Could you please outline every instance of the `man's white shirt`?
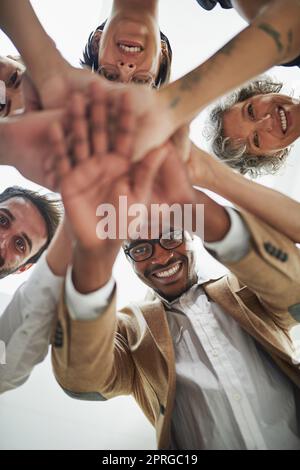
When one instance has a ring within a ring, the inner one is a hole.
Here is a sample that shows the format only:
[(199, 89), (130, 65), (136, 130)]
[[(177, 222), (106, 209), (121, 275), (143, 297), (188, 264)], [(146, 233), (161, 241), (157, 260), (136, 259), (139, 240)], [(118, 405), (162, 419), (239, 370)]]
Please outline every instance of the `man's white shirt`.
[[(175, 351), (176, 383), (176, 393), (171, 425), (171, 449), (300, 449), (300, 439), (299, 396), (290, 382), (255, 341), (219, 306), (208, 299), (200, 284), (196, 284), (172, 304), (163, 299)], [(0, 337), (7, 345), (7, 365), (0, 367), (0, 392), (11, 389), (23, 383), (28, 377), (34, 365), (41, 361), (47, 353), (54, 316), (62, 287), (63, 279), (53, 275), (48, 266), (44, 254), (28, 282), (20, 287), (0, 319)], [(103, 288), (85, 296), (76, 291), (72, 281), (71, 266), (67, 273), (65, 295), (71, 317), (76, 320), (92, 320), (98, 317), (108, 305), (115, 286), (113, 277)], [(222, 241), (205, 245), (216, 252), (220, 261), (238, 261), (248, 253), (251, 241), (249, 231), (238, 213), (231, 208), (227, 208), (231, 221), (230, 231)]]
[(47, 354), (53, 326), (53, 322), (63, 285), (63, 278), (54, 275), (47, 264), (46, 253), (43, 253), (29, 279), (23, 284), (19, 288), (15, 293), (11, 301), (4, 311), (0, 318), (0, 340), (5, 344), (5, 360), (6, 364), (0, 364), (0, 393), (10, 390), (19, 386), (26, 381), (35, 365), (43, 360)]

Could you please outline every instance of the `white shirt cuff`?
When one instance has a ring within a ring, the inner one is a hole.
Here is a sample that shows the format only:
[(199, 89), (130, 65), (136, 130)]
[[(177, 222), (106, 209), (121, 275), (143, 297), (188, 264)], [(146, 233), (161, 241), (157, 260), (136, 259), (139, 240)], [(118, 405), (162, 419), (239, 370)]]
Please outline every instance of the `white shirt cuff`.
[(207, 249), (214, 251), (219, 261), (225, 263), (231, 263), (240, 261), (245, 256), (246, 256), (250, 249), (250, 243), (251, 235), (244, 221), (237, 211), (230, 207), (225, 207), (226, 210), (230, 218), (231, 224), (229, 231), (221, 241), (213, 242), (205, 242), (204, 245)]
[(87, 294), (81, 294), (75, 289), (72, 278), (72, 266), (69, 266), (67, 271), (65, 289), (65, 297), (70, 316), (74, 320), (95, 320), (104, 312), (108, 305), (115, 286), (115, 281), (112, 277), (105, 286), (94, 292)]

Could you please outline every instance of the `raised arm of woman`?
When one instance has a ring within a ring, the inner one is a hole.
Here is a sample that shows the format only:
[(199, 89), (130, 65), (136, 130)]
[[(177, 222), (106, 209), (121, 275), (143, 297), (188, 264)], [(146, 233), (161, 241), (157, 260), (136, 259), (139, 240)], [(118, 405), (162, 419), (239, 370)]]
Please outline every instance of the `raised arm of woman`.
[(188, 163), (188, 167), (193, 184), (210, 190), (218, 194), (231, 202), (235, 205), (253, 214), (288, 237), (296, 243), (300, 243), (300, 203), (279, 192), (252, 181), (237, 173), (221, 162), (217, 160), (204, 151), (193, 145)]

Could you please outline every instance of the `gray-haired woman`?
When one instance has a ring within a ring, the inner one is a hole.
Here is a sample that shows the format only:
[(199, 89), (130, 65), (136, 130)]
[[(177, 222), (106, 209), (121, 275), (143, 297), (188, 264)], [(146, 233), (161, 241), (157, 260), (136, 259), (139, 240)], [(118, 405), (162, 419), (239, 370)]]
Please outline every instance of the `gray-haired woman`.
[(248, 174), (253, 177), (264, 174), (275, 174), (284, 163), (289, 152), (292, 144), (300, 135), (300, 100), (280, 93), (283, 84), (272, 80), (268, 77), (262, 77), (235, 91), (213, 109), (210, 114), (209, 124), (211, 132), (212, 144), (212, 149), (215, 155), (233, 168), (244, 174)]

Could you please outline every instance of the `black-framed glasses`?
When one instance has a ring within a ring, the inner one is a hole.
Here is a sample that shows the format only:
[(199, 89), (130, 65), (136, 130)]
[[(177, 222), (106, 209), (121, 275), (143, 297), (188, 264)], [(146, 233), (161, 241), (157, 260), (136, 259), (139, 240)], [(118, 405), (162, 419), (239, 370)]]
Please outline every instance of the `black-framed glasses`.
[(175, 231), (166, 232), (158, 239), (154, 239), (143, 241), (138, 240), (132, 243), (129, 247), (124, 249), (125, 254), (130, 257), (133, 261), (138, 262), (144, 261), (152, 257), (154, 250), (155, 244), (159, 243), (161, 247), (167, 250), (171, 250), (181, 246), (185, 239), (184, 232), (181, 230), (173, 230)]
[[(121, 82), (120, 75), (118, 68), (113, 66), (98, 66), (97, 73), (104, 78), (109, 81), (116, 82)], [(129, 82), (140, 85), (145, 85), (153, 88), (157, 88), (155, 84), (155, 81), (152, 75), (148, 73), (140, 73), (138, 72), (130, 78)]]

